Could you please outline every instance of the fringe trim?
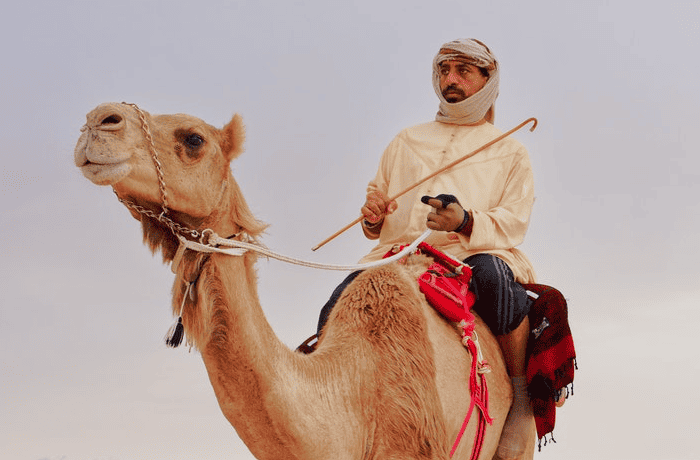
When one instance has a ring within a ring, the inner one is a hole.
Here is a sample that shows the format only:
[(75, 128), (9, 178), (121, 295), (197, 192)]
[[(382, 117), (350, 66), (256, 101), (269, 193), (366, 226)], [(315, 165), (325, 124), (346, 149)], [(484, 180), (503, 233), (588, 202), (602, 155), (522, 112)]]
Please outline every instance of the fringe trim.
[(574, 395), (574, 384), (573, 382), (560, 389), (556, 390), (553, 391), (552, 397), (554, 401), (558, 401), (561, 393), (562, 391), (566, 390), (566, 399), (570, 398), (569, 397)]
[[(546, 447), (548, 443), (557, 443), (553, 435), (553, 431), (546, 434), (538, 439), (538, 452), (542, 452), (541, 451), (543, 445)], [(566, 390), (566, 399), (574, 395), (574, 384), (573, 382), (558, 390), (562, 391)], [(554, 397), (555, 401), (558, 400), (558, 394), (555, 394)]]
[[(556, 443), (556, 441), (553, 435), (553, 432), (549, 432), (551, 433), (546, 434), (542, 437), (538, 439), (538, 452), (541, 452), (542, 445), (544, 444), (545, 448), (548, 443)], [(549, 439), (546, 438), (549, 436)]]

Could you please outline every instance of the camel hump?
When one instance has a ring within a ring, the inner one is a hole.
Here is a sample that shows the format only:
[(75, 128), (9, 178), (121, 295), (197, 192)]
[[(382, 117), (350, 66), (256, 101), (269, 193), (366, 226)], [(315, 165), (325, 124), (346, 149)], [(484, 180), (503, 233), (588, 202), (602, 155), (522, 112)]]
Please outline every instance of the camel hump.
[(392, 265), (370, 269), (363, 272), (346, 288), (340, 297), (334, 311), (344, 318), (338, 318), (342, 324), (357, 326), (359, 335), (372, 339), (403, 337), (410, 342), (410, 337), (420, 333), (425, 333), (425, 319), (419, 305), (419, 294), (415, 280), (410, 278), (400, 266)]
[(418, 289), (416, 279), (406, 267), (394, 264), (371, 269), (362, 273), (345, 289), (332, 313), (332, 321), (345, 327), (355, 329), (349, 333), (361, 336), (374, 351), (372, 358), (377, 395), (374, 412), (382, 415), (376, 419), (375, 439), (374, 448), (380, 459), (382, 452), (403, 453), (399, 458), (416, 458), (410, 453), (423, 452), (426, 458), (447, 458), (447, 437), (442, 408), (436, 386), (436, 367), (433, 348), (429, 339), (427, 319), (424, 312), (424, 300)]

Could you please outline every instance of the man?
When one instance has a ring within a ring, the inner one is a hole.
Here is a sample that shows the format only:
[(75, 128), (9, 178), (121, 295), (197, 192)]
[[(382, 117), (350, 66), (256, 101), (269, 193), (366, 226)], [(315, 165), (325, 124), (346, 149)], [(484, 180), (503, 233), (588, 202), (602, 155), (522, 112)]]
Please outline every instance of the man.
[[(369, 183), (366, 201), (362, 209), (364, 234), (371, 239), (379, 239), (379, 244), (360, 263), (379, 259), (395, 245), (411, 243), (427, 228), (436, 230), (426, 242), (439, 249), (463, 260), (474, 269), (472, 283), (477, 299), (474, 309), (495, 334), (502, 349), (513, 384), (514, 401), (505, 425), (498, 453), (503, 458), (515, 458), (524, 452), (532, 410), (527, 392), (525, 357), (529, 330), (528, 314), (530, 303), (525, 290), (519, 283), (532, 283), (536, 280), (533, 268), (525, 255), (516, 248), (524, 239), (534, 199), (533, 178), (527, 150), (512, 138), (504, 139), (391, 202), (386, 197), (394, 196), (422, 178), (483, 145), (502, 134), (493, 124), (495, 99), (498, 95), (499, 64), (489, 49), (477, 40), (463, 39), (444, 44), (433, 60), (433, 84), (441, 104), (435, 121), (408, 128), (397, 135), (384, 152), (375, 178)], [(319, 325), (320, 332), (331, 306), (356, 274), (352, 274), (336, 291), (322, 313)]]

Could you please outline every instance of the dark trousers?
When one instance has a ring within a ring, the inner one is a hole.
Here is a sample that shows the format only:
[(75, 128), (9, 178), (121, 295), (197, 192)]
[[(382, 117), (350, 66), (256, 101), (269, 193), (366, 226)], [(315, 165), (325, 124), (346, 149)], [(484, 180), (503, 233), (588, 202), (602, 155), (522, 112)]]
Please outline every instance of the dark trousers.
[(323, 327), (327, 321), (332, 309), (335, 305), (345, 289), (362, 271), (361, 270), (350, 273), (336, 288), (331, 295), (331, 296), (321, 310), (317, 327), (317, 335), (320, 336)]
[(472, 283), (471, 288), (477, 297), (473, 309), (487, 324), (494, 335), (504, 335), (517, 328), (529, 312), (530, 304), (525, 288), (514, 280), (513, 274), (510, 268), (501, 258), (488, 254), (477, 254), (464, 259), (465, 263), (472, 267)]

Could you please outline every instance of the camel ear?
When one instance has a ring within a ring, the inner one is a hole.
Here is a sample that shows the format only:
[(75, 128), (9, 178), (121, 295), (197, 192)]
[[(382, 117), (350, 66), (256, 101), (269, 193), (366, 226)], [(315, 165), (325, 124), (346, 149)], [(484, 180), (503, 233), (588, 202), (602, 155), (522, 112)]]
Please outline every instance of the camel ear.
[(245, 139), (245, 129), (243, 123), (242, 118), (239, 114), (235, 114), (227, 125), (220, 132), (222, 137), (221, 144), (222, 152), (228, 161), (230, 161), (239, 156), (244, 150), (243, 146)]

